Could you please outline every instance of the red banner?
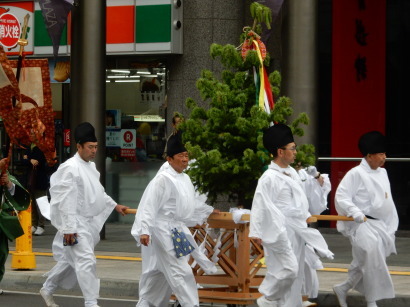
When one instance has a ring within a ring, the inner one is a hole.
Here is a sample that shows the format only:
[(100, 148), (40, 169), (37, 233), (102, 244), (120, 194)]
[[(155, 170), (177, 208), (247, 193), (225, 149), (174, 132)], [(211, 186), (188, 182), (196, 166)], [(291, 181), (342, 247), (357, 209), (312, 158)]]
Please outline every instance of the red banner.
[(64, 129), (63, 134), (63, 145), (67, 147), (70, 146), (70, 129)]
[[(378, 130), (384, 133), (385, 127), (385, 72), (386, 0), (340, 0), (332, 2), (333, 8), (332, 55), (332, 124), (331, 143), (332, 157), (361, 157), (357, 146), (359, 137), (364, 133), (373, 130)], [(334, 193), (339, 183), (345, 174), (350, 168), (359, 163), (341, 162), (333, 162), (331, 167), (332, 187), (332, 202), (334, 198)], [(335, 213), (333, 205), (331, 212)]]

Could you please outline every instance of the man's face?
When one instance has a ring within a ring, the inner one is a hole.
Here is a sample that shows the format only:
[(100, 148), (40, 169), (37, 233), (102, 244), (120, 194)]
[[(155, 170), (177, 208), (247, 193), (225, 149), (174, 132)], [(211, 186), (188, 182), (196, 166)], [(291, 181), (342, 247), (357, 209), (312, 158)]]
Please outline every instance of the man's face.
[(183, 118), (177, 117), (176, 117), (174, 121), (176, 123), (173, 123), (173, 128), (177, 130), (179, 125), (180, 125), (180, 122), (181, 124), (183, 120), (181, 119)]
[(98, 143), (96, 142), (87, 142), (83, 144), (77, 144), (77, 150), (80, 156), (84, 161), (89, 162), (89, 161), (94, 159), (97, 151), (97, 147)]
[(189, 159), (188, 152), (182, 152), (177, 154), (176, 154), (172, 157), (167, 157), (167, 160), (168, 162), (174, 169), (176, 171), (179, 173), (181, 173), (187, 168)]
[(283, 164), (287, 166), (293, 163), (295, 160), (297, 152), (296, 148), (296, 144), (293, 142), (292, 142), (278, 149), (278, 157), (280, 157), (282, 161)]
[(368, 154), (366, 157), (366, 159), (370, 167), (375, 170), (376, 169), (384, 165), (386, 158), (386, 153), (377, 153), (373, 154)]

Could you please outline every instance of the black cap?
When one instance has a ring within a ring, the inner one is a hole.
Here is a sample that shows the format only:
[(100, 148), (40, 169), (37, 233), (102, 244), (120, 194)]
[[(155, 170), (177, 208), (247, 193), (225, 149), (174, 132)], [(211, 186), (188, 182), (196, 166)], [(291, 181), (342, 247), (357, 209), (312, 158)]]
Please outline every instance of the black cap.
[(168, 140), (166, 150), (166, 154), (168, 157), (172, 157), (176, 154), (187, 151), (183, 144), (182, 143), (182, 134), (180, 131), (175, 134), (171, 136)]
[(271, 153), (276, 154), (277, 149), (285, 146), (290, 143), (294, 142), (293, 135), (291, 129), (287, 125), (279, 123), (265, 130), (263, 136), (263, 144), (266, 149)]
[(381, 153), (385, 153), (386, 151), (386, 139), (384, 135), (378, 131), (372, 131), (362, 135), (359, 140), (358, 145), (359, 149), (363, 156), (365, 156), (368, 154)]
[(78, 144), (83, 144), (87, 142), (97, 142), (97, 139), (95, 135), (95, 130), (93, 126), (88, 122), (83, 122), (76, 127), (74, 133), (75, 142)]

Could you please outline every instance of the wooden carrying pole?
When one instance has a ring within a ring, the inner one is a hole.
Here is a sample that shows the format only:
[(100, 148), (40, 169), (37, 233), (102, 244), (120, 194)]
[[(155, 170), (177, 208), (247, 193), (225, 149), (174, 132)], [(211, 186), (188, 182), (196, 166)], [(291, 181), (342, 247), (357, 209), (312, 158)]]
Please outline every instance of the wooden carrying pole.
[[(260, 261), (264, 256), (263, 248), (255, 242), (249, 238), (249, 228), (250, 214), (244, 214), (240, 219), (246, 223), (241, 224), (237, 224), (233, 221), (232, 214), (227, 212), (222, 212), (219, 214), (211, 214), (208, 219), (208, 229), (217, 229), (221, 238), (221, 246), (219, 247), (218, 260), (219, 269), (217, 273), (212, 275), (205, 275), (205, 272), (197, 265), (193, 266), (193, 270), (197, 283), (208, 286), (198, 289), (200, 302), (207, 303), (235, 304), (240, 305), (250, 305), (255, 304), (255, 300), (261, 296), (257, 289), (264, 277), (264, 267)], [(205, 246), (208, 258), (213, 258), (216, 242), (207, 232), (206, 225), (190, 228), (196, 241), (200, 246), (206, 240)], [(351, 221), (354, 219), (348, 217), (331, 215), (316, 215), (308, 222), (314, 222), (317, 220), (336, 220)], [(128, 209), (125, 213), (135, 214), (137, 209)], [(191, 266), (194, 261), (191, 257), (189, 262)]]

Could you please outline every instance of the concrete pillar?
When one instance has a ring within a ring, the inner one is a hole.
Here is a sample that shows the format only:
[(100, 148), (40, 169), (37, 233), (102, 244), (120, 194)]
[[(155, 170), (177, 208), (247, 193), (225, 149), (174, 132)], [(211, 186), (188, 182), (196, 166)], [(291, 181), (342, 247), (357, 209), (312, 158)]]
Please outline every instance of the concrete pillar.
[[(105, 79), (106, 35), (106, 0), (77, 0), (72, 11), (72, 28), (71, 36), (72, 40), (71, 49), (71, 81), (70, 116), (69, 122), (72, 130), (80, 123), (86, 121), (90, 122), (95, 128), (99, 147), (99, 152), (96, 157), (96, 165), (101, 174), (101, 180), (104, 185), (105, 181), (105, 98), (106, 94), (105, 87)], [(73, 139), (71, 148), (73, 154), (77, 151)]]
[(282, 78), (283, 76), (282, 94), (290, 97), (293, 102), (294, 115), (302, 112), (306, 112), (310, 118), (310, 124), (305, 129), (305, 136), (295, 141), (300, 144), (307, 143), (317, 145), (317, 135), (319, 119), (317, 117), (318, 112), (317, 89), (317, 75), (318, 71), (317, 62), (317, 17), (318, 5), (317, 0), (287, 0), (283, 8), (285, 10), (283, 27), (284, 31), (282, 38), (284, 47), (283, 54), (283, 63)]

